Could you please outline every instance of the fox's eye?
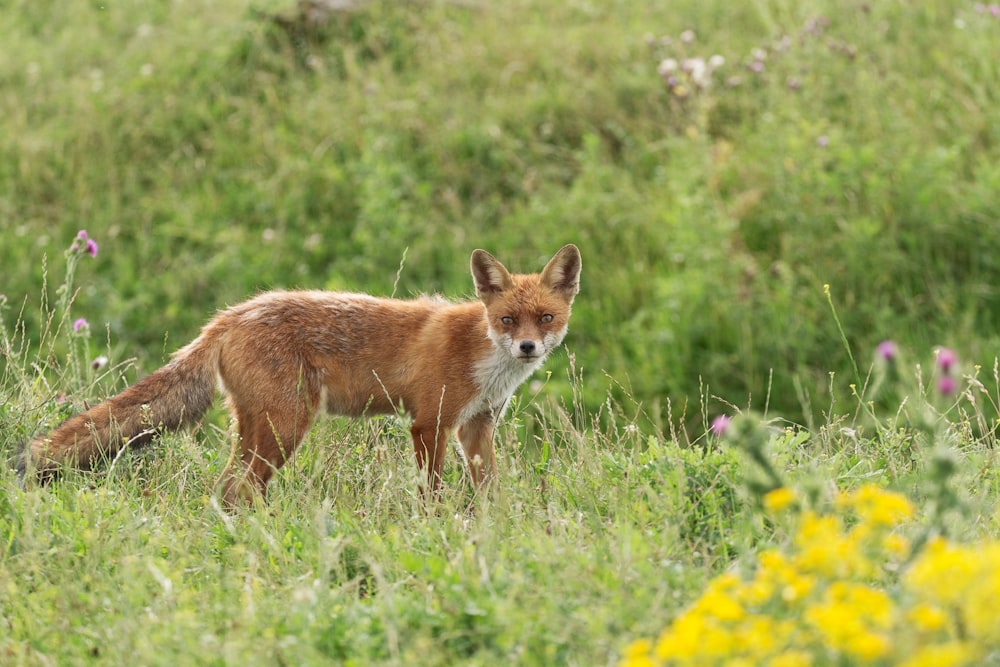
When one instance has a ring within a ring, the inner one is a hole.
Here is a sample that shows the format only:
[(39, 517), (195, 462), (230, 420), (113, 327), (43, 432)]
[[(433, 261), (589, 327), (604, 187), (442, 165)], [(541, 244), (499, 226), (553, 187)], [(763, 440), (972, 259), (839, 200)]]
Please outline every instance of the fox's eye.
[(508, 316), (504, 316), (502, 317), (501, 318), (501, 322), (505, 325), (511, 325), (514, 323), (514, 319), (512, 317)]
[(545, 323), (549, 323), (553, 321), (554, 317), (552, 314), (545, 314), (540, 318), (540, 322)]

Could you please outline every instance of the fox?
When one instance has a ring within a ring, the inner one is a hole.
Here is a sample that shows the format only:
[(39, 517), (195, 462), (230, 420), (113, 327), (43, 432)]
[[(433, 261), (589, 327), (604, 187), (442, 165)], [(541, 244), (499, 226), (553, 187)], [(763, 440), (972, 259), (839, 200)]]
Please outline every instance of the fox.
[(173, 354), (169, 363), (117, 394), (29, 441), (18, 463), (19, 475), (47, 482), (65, 466), (89, 469), (116, 456), (124, 448), (145, 444), (162, 432), (177, 430), (200, 421), (221, 391), (237, 426), (231, 458), (217, 486), (227, 508), (266, 498), (268, 483), (293, 454), (321, 412), (350, 417), (407, 413), (422, 491), (434, 497), (439, 491), (449, 439), (455, 433), (475, 490), (487, 489), (497, 477), (494, 432), (515, 391), (565, 339), (574, 298), (579, 292), (582, 263), (579, 249), (571, 243), (561, 248), (537, 274), (513, 274), (491, 254), (479, 248), (472, 253), (470, 267), (477, 299), (454, 302), (436, 296), (404, 299), (319, 290), (267, 291), (219, 312), (201, 330), (199, 337)]

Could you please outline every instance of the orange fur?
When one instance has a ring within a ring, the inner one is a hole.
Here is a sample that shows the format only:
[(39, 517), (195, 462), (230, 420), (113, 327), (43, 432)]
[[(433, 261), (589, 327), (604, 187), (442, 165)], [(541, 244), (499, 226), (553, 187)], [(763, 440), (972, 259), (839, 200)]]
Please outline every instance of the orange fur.
[(567, 244), (548, 263), (540, 274), (512, 275), (499, 261), (481, 249), (474, 252), (470, 263), (479, 301), (453, 304), (437, 299), (404, 300), (319, 291), (268, 292), (221, 312), (204, 327), (199, 337), (176, 353), (167, 365), (115, 396), (30, 442), (22, 466), (46, 477), (65, 464), (88, 467), (129, 445), (144, 442), (161, 430), (175, 429), (200, 419), (212, 403), (216, 385), (222, 389), (239, 426), (239, 458), (226, 473), (222, 497), (229, 505), (265, 492), (269, 479), (292, 455), (320, 411), (352, 416), (406, 412), (412, 417), (411, 433), (417, 462), (432, 493), (440, 483), (448, 436), (456, 430), (475, 484), (481, 488), (495, 476), (494, 426), (514, 391), (564, 338), (574, 296), (578, 293), (581, 259), (577, 247)]

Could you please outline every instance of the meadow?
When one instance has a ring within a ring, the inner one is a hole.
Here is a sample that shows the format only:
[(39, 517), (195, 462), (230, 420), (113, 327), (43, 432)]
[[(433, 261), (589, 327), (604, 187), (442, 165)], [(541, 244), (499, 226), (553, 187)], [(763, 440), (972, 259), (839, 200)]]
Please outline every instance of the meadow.
[(470, 295), (469, 254), (484, 247), (514, 269), (535, 270), (562, 244), (573, 241), (583, 252), (582, 286), (564, 348), (518, 394), (498, 437), (500, 480), (494, 496), (474, 498), (456, 454), (447, 462), (444, 498), (429, 512), (421, 500), (404, 423), (322, 420), (274, 484), (267, 504), (231, 514), (219, 508), (214, 485), (229, 455), (231, 424), (218, 408), (192, 433), (171, 434), (92, 473), (69, 472), (55, 485), (22, 489), (9, 466), (0, 468), (0, 662), (7, 664), (346, 664), (350, 665), (981, 664), (998, 661), (1000, 629), (988, 607), (999, 592), (996, 433), (1000, 401), (1000, 88), (1000, 5), (974, 2), (720, 2), (317, 2), (209, 0), (56, 3), (0, 0), (0, 455), (9, 462), (25, 439), (159, 367), (217, 309), (269, 288), (304, 287), (388, 293)]

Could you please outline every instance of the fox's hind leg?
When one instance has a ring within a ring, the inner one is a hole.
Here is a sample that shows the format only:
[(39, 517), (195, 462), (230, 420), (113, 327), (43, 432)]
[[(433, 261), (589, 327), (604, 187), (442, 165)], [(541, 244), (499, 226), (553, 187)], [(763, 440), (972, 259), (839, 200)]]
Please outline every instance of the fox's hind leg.
[(292, 455), (310, 427), (316, 414), (316, 408), (302, 400), (293, 410), (288, 411), (260, 406), (249, 407), (234, 405), (233, 409), (239, 424), (239, 443), (233, 459), (224, 475), (223, 500), (230, 507), (251, 502), (254, 497), (266, 497), (267, 483)]

